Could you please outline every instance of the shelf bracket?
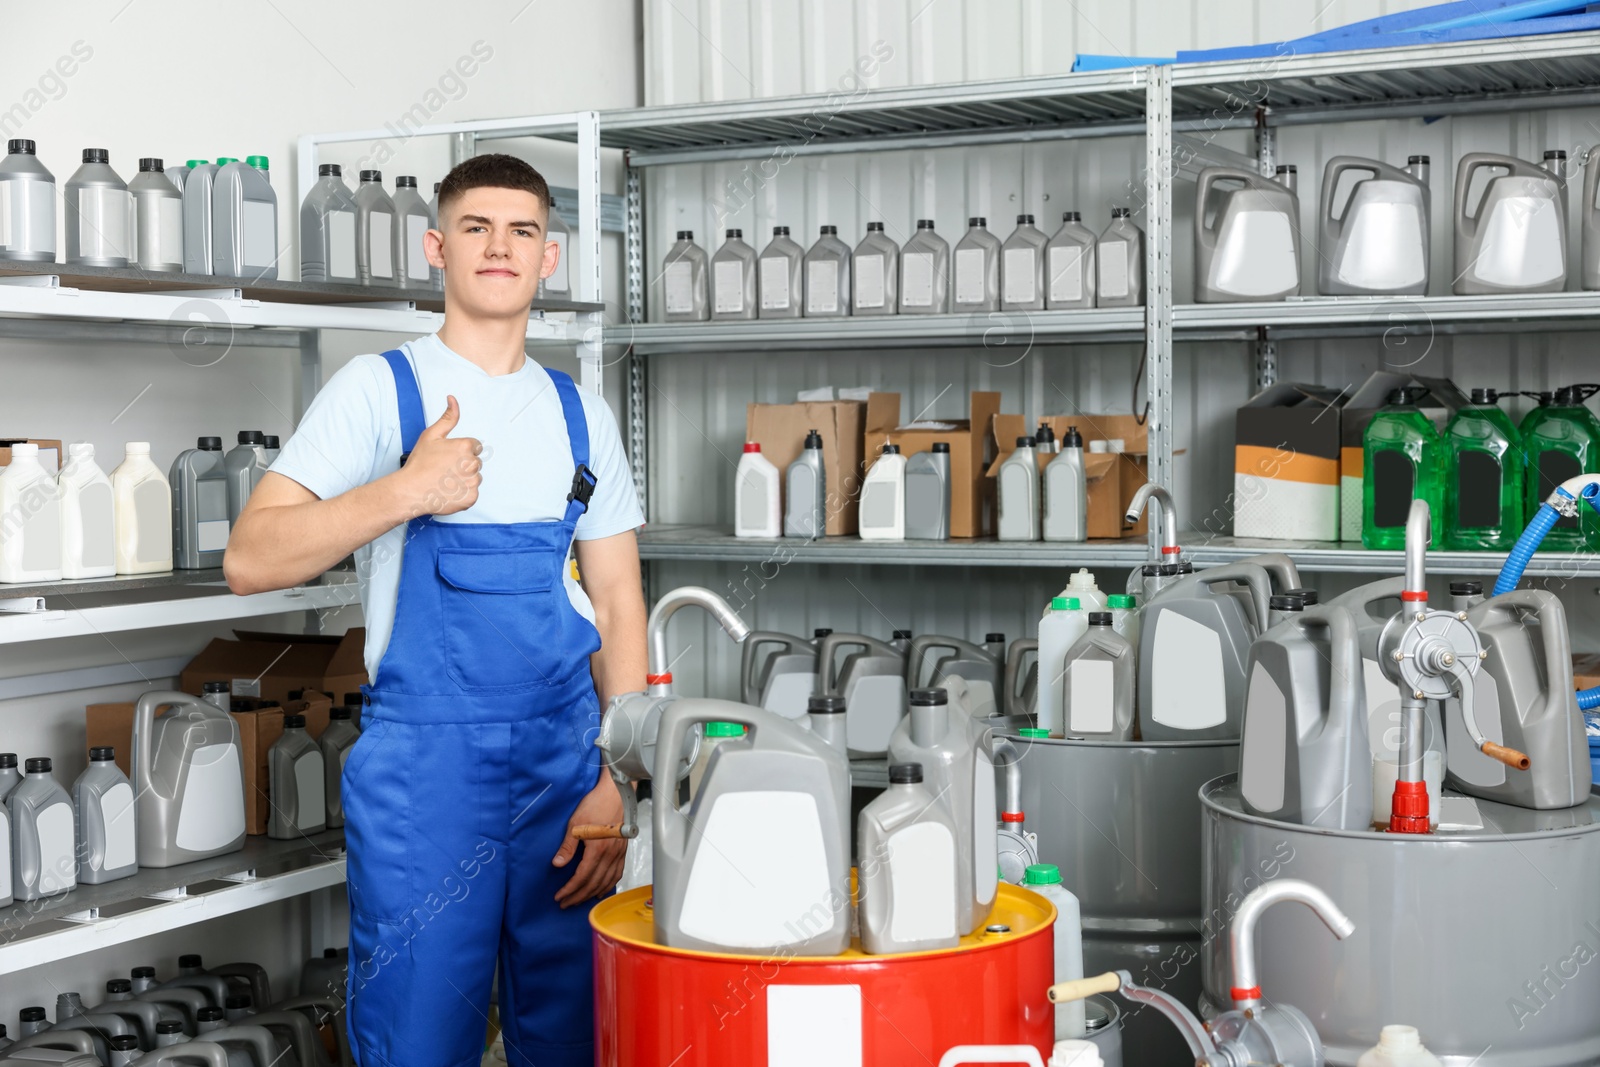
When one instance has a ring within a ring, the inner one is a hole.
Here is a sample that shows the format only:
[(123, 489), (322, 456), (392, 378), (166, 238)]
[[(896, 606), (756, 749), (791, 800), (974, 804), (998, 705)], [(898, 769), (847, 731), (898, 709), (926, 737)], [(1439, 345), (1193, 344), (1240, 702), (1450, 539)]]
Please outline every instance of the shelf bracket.
[(258, 879), (255, 868), (250, 868), (243, 871), (219, 876), (219, 880), (243, 884), (254, 882)]
[(329, 306), (362, 309), (373, 309), (389, 311), (414, 312), (418, 309), (414, 300), (376, 300), (358, 302), (334, 304)]
[(154, 291), (151, 295), (156, 295), (180, 298), (238, 302), (242, 301), (242, 288), (198, 288), (194, 289)]
[(1256, 124), (1255, 131), (1256, 137), (1257, 163), (1262, 177), (1271, 178), (1275, 176), (1276, 162), (1276, 130), (1267, 124), (1267, 109), (1258, 107), (1256, 114)]
[(0, 285), (14, 286), (28, 288), (38, 288), (57, 289), (61, 287), (59, 275), (23, 275), (19, 276), (0, 277)]
[(145, 895), (151, 899), (170, 901), (177, 901), (184, 900), (189, 898), (188, 888), (185, 884), (165, 890), (156, 891)]
[(99, 907), (91, 907), (85, 910), (71, 913), (55, 917), (62, 921), (85, 925), (101, 922), (100, 911)]

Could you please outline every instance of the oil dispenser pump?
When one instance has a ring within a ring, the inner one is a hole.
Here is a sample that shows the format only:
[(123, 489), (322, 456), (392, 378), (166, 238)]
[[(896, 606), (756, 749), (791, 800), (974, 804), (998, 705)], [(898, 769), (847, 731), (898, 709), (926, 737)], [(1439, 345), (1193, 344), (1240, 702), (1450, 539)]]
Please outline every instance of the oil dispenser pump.
[(1116, 991), (1133, 1003), (1151, 1005), (1171, 1020), (1187, 1041), (1198, 1067), (1245, 1067), (1256, 1064), (1275, 1064), (1281, 1067), (1324, 1067), (1324, 1052), (1320, 1037), (1305, 1013), (1283, 1002), (1265, 1003), (1256, 978), (1254, 947), (1256, 924), (1264, 910), (1281, 901), (1297, 901), (1309, 906), (1339, 940), (1348, 937), (1356, 929), (1346, 914), (1319, 888), (1301, 880), (1278, 879), (1260, 886), (1247, 896), (1232, 919), (1230, 931), (1234, 1008), (1203, 1024), (1180, 1000), (1162, 990), (1135, 985), (1128, 971), (1118, 971), (1054, 985), (1048, 992), (1052, 1003)]

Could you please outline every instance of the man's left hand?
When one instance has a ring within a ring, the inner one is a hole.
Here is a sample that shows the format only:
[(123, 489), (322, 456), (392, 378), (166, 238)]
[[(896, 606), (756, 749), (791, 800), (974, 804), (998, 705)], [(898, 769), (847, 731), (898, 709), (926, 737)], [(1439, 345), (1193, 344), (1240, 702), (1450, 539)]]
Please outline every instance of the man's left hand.
[[(611, 891), (622, 877), (627, 841), (620, 839), (600, 839), (584, 841), (583, 854), (572, 877), (556, 894), (555, 900), (563, 909), (583, 903)], [(616, 784), (608, 775), (603, 775), (597, 785), (581, 801), (569, 820), (566, 835), (552, 863), (558, 868), (567, 866), (577, 852), (580, 841), (572, 835), (572, 827), (580, 825), (619, 825), (623, 815), (623, 803)]]

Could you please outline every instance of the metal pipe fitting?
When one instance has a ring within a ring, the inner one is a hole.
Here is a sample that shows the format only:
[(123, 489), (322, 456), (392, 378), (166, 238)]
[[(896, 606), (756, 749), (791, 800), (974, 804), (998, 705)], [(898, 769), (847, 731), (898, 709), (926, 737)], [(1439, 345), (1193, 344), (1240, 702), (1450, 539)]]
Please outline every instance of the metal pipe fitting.
[(1262, 1000), (1255, 965), (1254, 943), (1256, 923), (1266, 909), (1282, 901), (1297, 901), (1310, 907), (1336, 937), (1342, 940), (1355, 930), (1354, 924), (1323, 890), (1305, 881), (1294, 879), (1279, 879), (1260, 886), (1246, 897), (1233, 918), (1230, 933), (1231, 964), (1234, 984), (1231, 993), (1236, 1010), (1256, 1008)]
[(736, 643), (742, 642), (751, 632), (750, 628), (721, 596), (706, 588), (694, 586), (685, 586), (671, 591), (660, 598), (650, 613), (647, 623), (647, 633), (649, 668), (649, 692), (653, 695), (667, 695), (670, 691), (670, 673), (667, 669), (666, 627), (669, 620), (679, 609), (691, 605), (702, 607), (711, 615)]
[[(1405, 547), (1405, 593), (1422, 593), (1421, 602), (1426, 602), (1426, 553), (1431, 537), (1431, 517), (1429, 507), (1425, 500), (1413, 500), (1406, 524)], [(1413, 601), (1417, 598), (1402, 598)]]
[(1126, 523), (1136, 523), (1144, 512), (1150, 500), (1155, 499), (1159, 505), (1163, 539), (1162, 558), (1177, 556), (1180, 551), (1177, 541), (1177, 518), (1173, 499), (1166, 489), (1154, 483), (1147, 482), (1137, 490), (1124, 516)]

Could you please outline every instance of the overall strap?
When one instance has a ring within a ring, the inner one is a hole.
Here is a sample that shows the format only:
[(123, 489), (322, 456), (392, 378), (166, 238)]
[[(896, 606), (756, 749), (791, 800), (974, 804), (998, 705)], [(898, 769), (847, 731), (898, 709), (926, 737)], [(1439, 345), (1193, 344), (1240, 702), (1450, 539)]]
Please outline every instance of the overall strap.
[(381, 354), (389, 365), (395, 380), (401, 429), (401, 464), (405, 464), (421, 433), (426, 427), (418, 384), (410, 364), (402, 350), (390, 350)]
[(573, 525), (586, 510), (597, 483), (596, 477), (588, 466), (589, 454), (589, 437), (587, 421), (578, 389), (570, 375), (558, 370), (546, 368), (547, 373), (556, 387), (566, 425), (575, 471), (563, 521)]

